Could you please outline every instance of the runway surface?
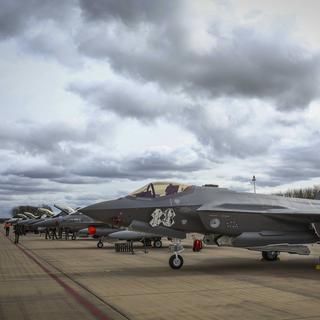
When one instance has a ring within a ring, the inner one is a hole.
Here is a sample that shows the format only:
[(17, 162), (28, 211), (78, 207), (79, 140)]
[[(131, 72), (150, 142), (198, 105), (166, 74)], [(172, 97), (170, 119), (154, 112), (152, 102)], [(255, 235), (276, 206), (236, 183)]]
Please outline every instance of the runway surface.
[(318, 246), (312, 248), (314, 254), (307, 257), (282, 254), (280, 261), (274, 262), (261, 261), (259, 253), (240, 249), (207, 247), (200, 253), (193, 253), (190, 245), (192, 241), (186, 241), (188, 245), (183, 253), (185, 264), (181, 270), (171, 270), (168, 264), (169, 253), (167, 247), (160, 249), (149, 249), (147, 255), (139, 245), (134, 254), (115, 252), (112, 245), (108, 244), (102, 249), (97, 249), (95, 241), (75, 240), (47, 240), (36, 235), (21, 236), (21, 244), (17, 247), (0, 231), (0, 320), (25, 319), (205, 319), (284, 319), (288, 320), (301, 319), (320, 319), (320, 271), (315, 270), (314, 266), (320, 253)]

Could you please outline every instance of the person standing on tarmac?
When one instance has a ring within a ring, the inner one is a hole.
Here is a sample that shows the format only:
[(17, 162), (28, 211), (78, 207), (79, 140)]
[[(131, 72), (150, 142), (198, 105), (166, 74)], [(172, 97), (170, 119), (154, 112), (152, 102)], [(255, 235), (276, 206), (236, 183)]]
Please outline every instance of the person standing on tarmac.
[(15, 238), (14, 243), (17, 244), (19, 243), (19, 239), (21, 231), (21, 227), (18, 223), (16, 224), (15, 224), (14, 228)]
[(6, 222), (4, 226), (4, 228), (6, 232), (6, 236), (8, 237), (10, 232), (10, 223), (8, 222)]

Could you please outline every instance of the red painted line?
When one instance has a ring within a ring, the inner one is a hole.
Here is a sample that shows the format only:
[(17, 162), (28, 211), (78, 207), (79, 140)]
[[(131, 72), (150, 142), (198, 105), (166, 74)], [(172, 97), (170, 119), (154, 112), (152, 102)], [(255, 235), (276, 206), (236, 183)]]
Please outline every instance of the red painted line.
[[(109, 320), (111, 319), (104, 314), (106, 313), (104, 313), (93, 304), (92, 303), (82, 296), (65, 282), (54, 274), (39, 261), (35, 258), (32, 255), (19, 245), (16, 246), (29, 258), (33, 261), (53, 279), (62, 287), (64, 288), (67, 293), (68, 293), (80, 304), (96, 318), (96, 319), (101, 320)], [(7, 238), (13, 243), (13, 242), (8, 236)]]

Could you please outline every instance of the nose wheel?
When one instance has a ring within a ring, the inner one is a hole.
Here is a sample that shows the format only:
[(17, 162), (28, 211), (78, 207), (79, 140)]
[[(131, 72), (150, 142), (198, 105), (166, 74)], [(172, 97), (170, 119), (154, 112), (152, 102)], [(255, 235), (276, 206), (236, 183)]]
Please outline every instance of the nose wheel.
[(184, 260), (183, 259), (181, 255), (179, 255), (184, 249), (181, 243), (181, 240), (179, 239), (175, 239), (174, 237), (172, 245), (170, 245), (170, 249), (173, 254), (170, 258), (169, 260), (169, 264), (172, 269), (180, 269), (183, 265)]
[(172, 269), (180, 269), (183, 265), (183, 261), (184, 263), (182, 256), (178, 255), (179, 254), (175, 254), (171, 256), (169, 260), (169, 264)]

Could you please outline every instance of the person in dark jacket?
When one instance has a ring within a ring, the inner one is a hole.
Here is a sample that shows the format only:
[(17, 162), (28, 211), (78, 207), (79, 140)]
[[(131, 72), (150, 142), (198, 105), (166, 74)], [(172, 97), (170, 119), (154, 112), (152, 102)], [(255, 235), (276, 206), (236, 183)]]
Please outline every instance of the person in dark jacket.
[(19, 243), (19, 238), (21, 234), (21, 225), (18, 224), (20, 223), (16, 223), (14, 227), (15, 238), (14, 243), (17, 244)]

